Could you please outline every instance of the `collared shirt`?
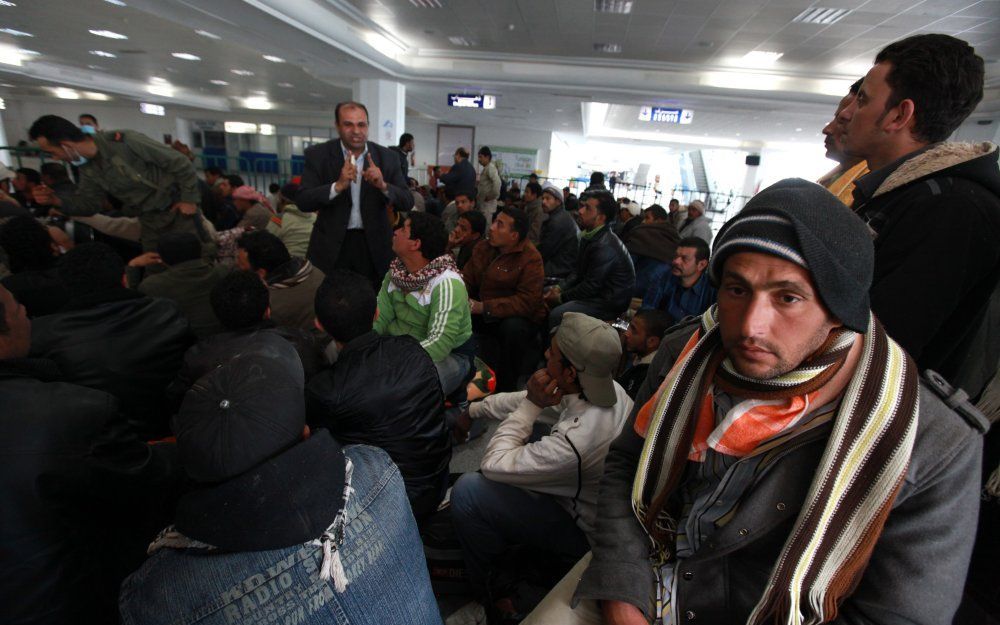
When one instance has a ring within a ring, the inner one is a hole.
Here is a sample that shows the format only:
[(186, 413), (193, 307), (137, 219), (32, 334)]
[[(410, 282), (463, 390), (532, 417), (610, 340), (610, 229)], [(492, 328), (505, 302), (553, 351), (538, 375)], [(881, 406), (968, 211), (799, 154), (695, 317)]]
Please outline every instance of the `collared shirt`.
[(671, 273), (665, 281), (650, 285), (643, 299), (643, 307), (656, 308), (666, 311), (673, 319), (675, 323), (688, 316), (701, 314), (716, 301), (717, 291), (711, 284), (707, 269), (692, 287), (684, 288), (679, 278)]
[[(361, 185), (364, 166), (368, 152), (367, 142), (363, 151), (360, 155), (356, 157), (356, 176), (355, 180), (351, 182), (350, 189), (352, 205), (347, 227), (348, 230), (355, 230), (364, 229), (360, 205)], [(345, 162), (351, 157), (352, 152), (344, 146), (342, 140), (340, 143)], [(330, 192), (330, 200), (332, 200), (338, 195), (335, 189), (336, 182), (331, 185)]]

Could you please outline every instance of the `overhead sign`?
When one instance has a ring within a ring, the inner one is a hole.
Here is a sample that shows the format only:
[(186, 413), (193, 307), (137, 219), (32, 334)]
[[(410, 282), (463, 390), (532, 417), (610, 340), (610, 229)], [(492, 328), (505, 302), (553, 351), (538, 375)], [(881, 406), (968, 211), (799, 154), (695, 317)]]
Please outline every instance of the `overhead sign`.
[(639, 121), (647, 121), (680, 124), (692, 124), (694, 110), (654, 107), (640, 107)]
[(140, 112), (151, 115), (161, 116), (165, 116), (165, 109), (162, 105), (158, 105), (150, 103), (140, 102), (139, 107)]
[(491, 95), (476, 95), (454, 94), (448, 94), (448, 104), (453, 107), (468, 108), (494, 109), (496, 100), (495, 96)]

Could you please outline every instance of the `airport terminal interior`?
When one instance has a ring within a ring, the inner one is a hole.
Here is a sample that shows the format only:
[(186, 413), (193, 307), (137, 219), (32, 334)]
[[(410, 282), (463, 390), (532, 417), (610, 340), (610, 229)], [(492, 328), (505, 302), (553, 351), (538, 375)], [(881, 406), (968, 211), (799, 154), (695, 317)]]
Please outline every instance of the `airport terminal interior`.
[(1000, 0), (0, 0), (0, 463), (0, 622), (14, 624), (334, 623), (484, 625), (828, 623), (1000, 625), (1000, 440), (990, 426), (1000, 415)]

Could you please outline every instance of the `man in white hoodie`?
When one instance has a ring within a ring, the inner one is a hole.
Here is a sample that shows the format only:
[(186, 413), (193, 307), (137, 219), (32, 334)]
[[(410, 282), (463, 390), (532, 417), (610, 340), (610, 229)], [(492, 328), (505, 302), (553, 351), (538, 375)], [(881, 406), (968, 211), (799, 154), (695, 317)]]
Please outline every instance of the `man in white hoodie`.
[[(493, 562), (513, 544), (525, 545), (567, 562), (567, 571), (575, 559), (589, 551), (587, 533), (592, 529), (604, 460), (611, 442), (617, 437), (632, 407), (632, 400), (612, 378), (621, 355), (621, 343), (616, 331), (604, 322), (580, 313), (566, 313), (546, 355), (546, 367), (536, 372), (528, 382), (526, 391), (498, 394), (470, 406), (470, 418), (488, 417), (503, 420), (486, 449), (481, 464), (481, 473), (468, 473), (457, 481), (451, 496), (453, 520), (476, 594), (487, 610), (511, 611), (502, 601), (494, 605), (495, 589), (490, 588)], [(551, 412), (556, 418), (550, 433), (530, 443), (535, 422)]]

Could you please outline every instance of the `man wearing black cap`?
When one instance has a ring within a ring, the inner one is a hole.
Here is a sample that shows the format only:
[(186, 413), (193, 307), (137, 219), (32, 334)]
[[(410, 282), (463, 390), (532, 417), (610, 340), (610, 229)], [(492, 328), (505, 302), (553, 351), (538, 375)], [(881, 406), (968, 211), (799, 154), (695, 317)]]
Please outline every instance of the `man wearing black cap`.
[(605, 623), (689, 623), (949, 623), (960, 598), (971, 549), (978, 506), (983, 416), (933, 374), (922, 380), (913, 360), (892, 340), (870, 312), (868, 296), (874, 253), (863, 222), (823, 187), (800, 180), (784, 180), (758, 194), (717, 235), (709, 271), (719, 290), (718, 304), (696, 321), (667, 334), (638, 395), (631, 423), (611, 446), (603, 478), (591, 562), (581, 561), (527, 622), (583, 622), (603, 616)]
[[(122, 584), (120, 605), (123, 621), (148, 624), (185, 622), (210, 624), (295, 622), (315, 625), (343, 621), (379, 625), (392, 622), (441, 623), (437, 605), (432, 594), (415, 523), (409, 510), (400, 473), (384, 451), (362, 445), (342, 449), (325, 430), (311, 436), (305, 420), (302, 368), (295, 350), (279, 337), (261, 335), (256, 342), (201, 378), (187, 394), (175, 422), (178, 456), (183, 468), (198, 487), (180, 498), (174, 524), (162, 531), (149, 547), (150, 559)], [(386, 579), (392, 579), (392, 592), (386, 592)]]

